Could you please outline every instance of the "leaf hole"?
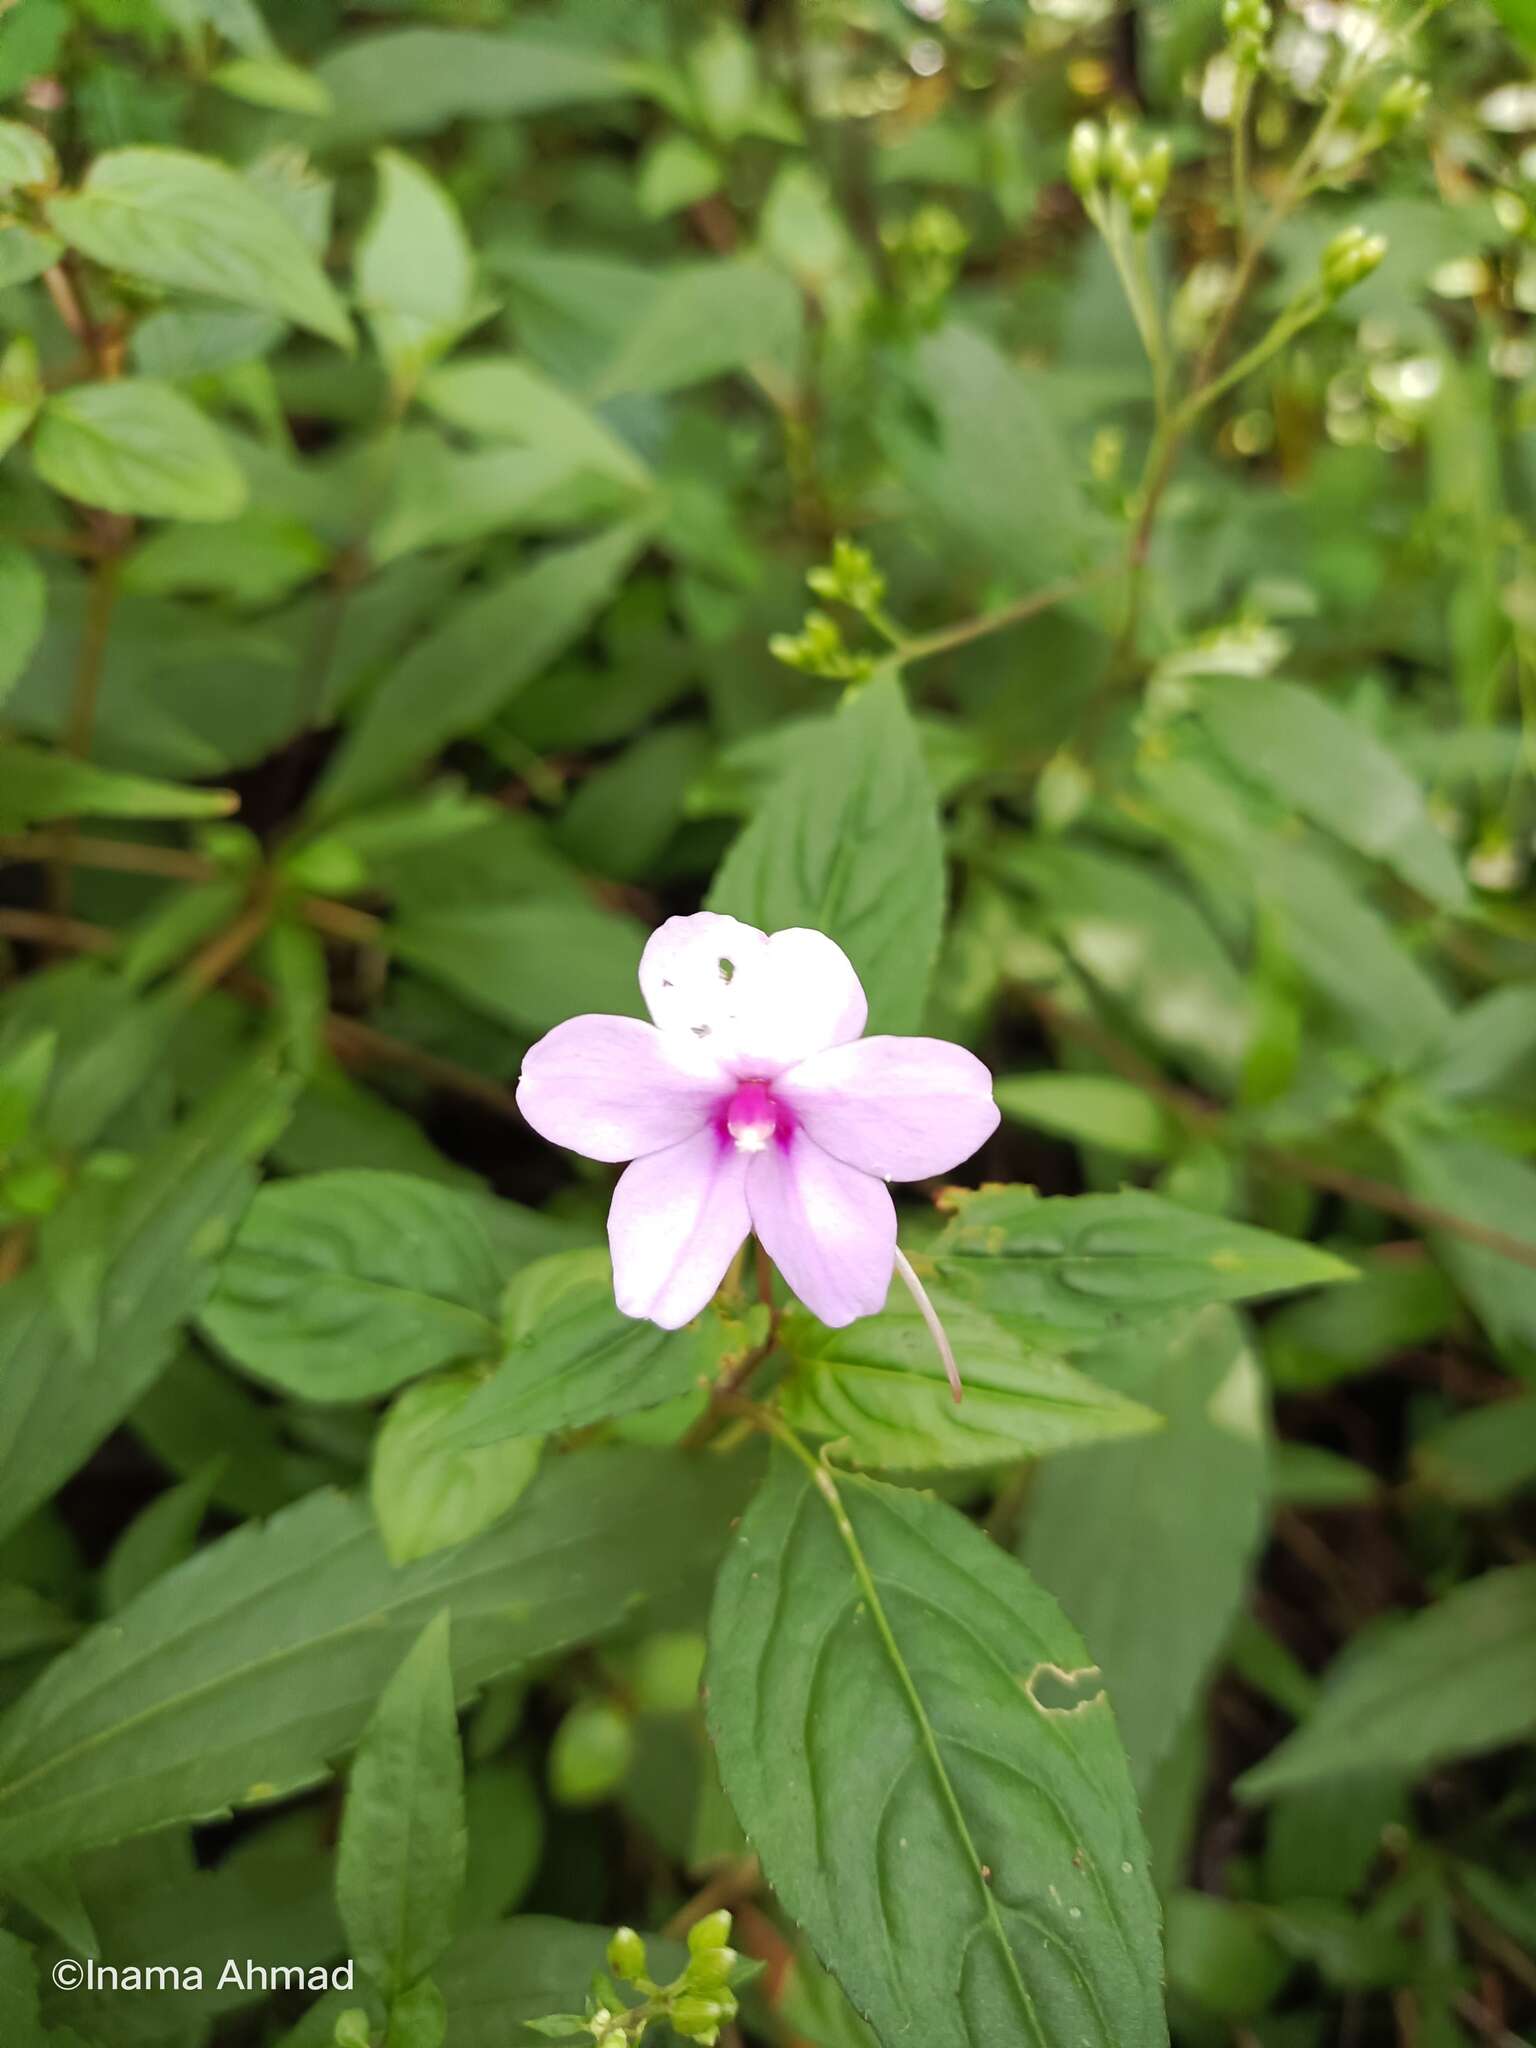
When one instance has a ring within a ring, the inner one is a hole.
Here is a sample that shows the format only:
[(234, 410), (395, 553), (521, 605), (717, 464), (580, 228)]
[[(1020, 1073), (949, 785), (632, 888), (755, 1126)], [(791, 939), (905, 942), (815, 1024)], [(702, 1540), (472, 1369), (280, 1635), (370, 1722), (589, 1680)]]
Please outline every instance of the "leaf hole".
[(1103, 1696), (1102, 1674), (1098, 1666), (1090, 1665), (1071, 1672), (1052, 1662), (1041, 1662), (1025, 1679), (1024, 1688), (1033, 1705), (1044, 1714), (1071, 1714), (1096, 1704)]

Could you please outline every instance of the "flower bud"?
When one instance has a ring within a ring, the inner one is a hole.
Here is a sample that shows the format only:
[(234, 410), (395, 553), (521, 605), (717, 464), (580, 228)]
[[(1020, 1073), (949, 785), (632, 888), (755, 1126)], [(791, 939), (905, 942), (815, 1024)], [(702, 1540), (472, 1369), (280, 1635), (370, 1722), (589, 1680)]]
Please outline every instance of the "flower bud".
[(697, 1956), (708, 1951), (722, 1949), (728, 1945), (732, 1928), (732, 1915), (724, 1908), (711, 1912), (693, 1925), (687, 1934), (687, 1944), (691, 1954)]
[(629, 2048), (627, 2038), (622, 2030), (614, 2029), (604, 2035), (599, 2043), (597, 2048)]
[(728, 1984), (733, 1970), (738, 1960), (737, 1950), (728, 1946), (698, 1952), (692, 1957), (686, 1973), (687, 1984), (692, 1990), (711, 1995)]
[(625, 1926), (617, 1929), (608, 1942), (606, 1954), (609, 1968), (621, 1979), (636, 1983), (646, 1974), (647, 1956), (644, 1943), (635, 1929)]
[(1141, 164), (1135, 149), (1131, 127), (1123, 121), (1115, 121), (1109, 127), (1105, 145), (1105, 163), (1110, 178), (1124, 196), (1129, 197), (1141, 177)]
[(1103, 169), (1104, 139), (1102, 131), (1095, 121), (1084, 119), (1075, 125), (1070, 136), (1067, 153), (1067, 173), (1069, 181), (1080, 197), (1087, 199), (1097, 187)]
[(1321, 272), (1323, 288), (1330, 299), (1336, 299), (1367, 277), (1377, 268), (1387, 252), (1388, 243), (1383, 235), (1368, 233), (1357, 224), (1343, 230), (1329, 243), (1323, 254)]
[(674, 2031), (686, 2037), (711, 2041), (716, 2037), (721, 2022), (728, 2016), (723, 2005), (714, 2000), (686, 1994), (673, 2002), (667, 2016)]
[(1153, 188), (1159, 201), (1166, 192), (1172, 165), (1172, 145), (1167, 137), (1159, 136), (1152, 142), (1142, 156), (1139, 183)]
[(362, 2008), (348, 2008), (337, 2016), (332, 2037), (337, 2048), (368, 2048), (371, 2040), (371, 2030), (367, 2012)]
[(1384, 93), (1377, 109), (1379, 122), (1387, 135), (1395, 135), (1419, 117), (1429, 100), (1431, 89), (1427, 81), (1405, 73), (1393, 80)]
[(1128, 204), (1132, 225), (1138, 232), (1146, 230), (1152, 223), (1157, 213), (1161, 195), (1151, 180), (1141, 179), (1132, 189), (1129, 195)]

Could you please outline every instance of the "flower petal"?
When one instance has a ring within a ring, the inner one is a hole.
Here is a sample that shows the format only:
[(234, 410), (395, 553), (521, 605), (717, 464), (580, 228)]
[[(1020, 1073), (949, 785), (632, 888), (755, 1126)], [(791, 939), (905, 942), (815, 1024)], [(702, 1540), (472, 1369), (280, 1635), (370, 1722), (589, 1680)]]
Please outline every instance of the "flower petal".
[(665, 1033), (691, 1037), (718, 1054), (725, 1043), (734, 1043), (738, 1000), (737, 975), (769, 944), (764, 933), (731, 917), (705, 912), (668, 919), (653, 933), (644, 950), (638, 975), (642, 992), (655, 1025)]
[(792, 927), (769, 936), (735, 919), (707, 912), (668, 920), (651, 936), (640, 965), (641, 988), (655, 1023), (665, 1033), (693, 1039), (739, 1076), (769, 1079), (814, 1051), (858, 1037), (867, 1018), (867, 1004), (857, 975), (842, 949), (820, 932)]
[(707, 1128), (679, 1144), (634, 1161), (618, 1179), (609, 1213), (608, 1226), (617, 1306), (624, 1314), (674, 1329), (689, 1321), (707, 1305), (750, 1227), (744, 1187), (748, 1157)]
[(752, 1156), (746, 1186), (752, 1226), (794, 1294), (825, 1324), (839, 1326), (882, 1309), (891, 1283), (896, 1245), (896, 1213), (885, 1183), (834, 1159), (799, 1130), (785, 1147), (775, 1144)]
[(859, 1038), (867, 1020), (868, 1004), (856, 972), (844, 951), (823, 933), (806, 928), (788, 928), (771, 934), (762, 950), (751, 954), (736, 976), (738, 1069), (770, 1079), (815, 1052)]
[(673, 1145), (705, 1127), (715, 1103), (730, 1088), (730, 1079), (710, 1055), (690, 1039), (673, 1039), (640, 1020), (585, 1014), (556, 1026), (526, 1053), (517, 1090), (518, 1106), (542, 1137), (594, 1159), (611, 1162), (633, 1159)]
[(788, 1103), (807, 1135), (836, 1158), (878, 1177), (913, 1180), (948, 1171), (972, 1155), (999, 1125), (999, 1112), (992, 1098), (992, 1077), (984, 1064), (964, 1048), (936, 1039), (878, 1036), (815, 1054), (778, 1079), (775, 1092)]

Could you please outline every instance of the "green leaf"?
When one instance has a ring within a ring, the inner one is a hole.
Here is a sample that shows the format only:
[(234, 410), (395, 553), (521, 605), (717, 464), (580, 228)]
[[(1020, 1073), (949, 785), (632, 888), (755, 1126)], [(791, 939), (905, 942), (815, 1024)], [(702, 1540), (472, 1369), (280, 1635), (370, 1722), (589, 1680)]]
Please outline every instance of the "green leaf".
[(52, 186), (58, 182), (59, 168), (55, 151), (46, 136), (30, 125), (0, 119), (0, 193), (16, 187), (35, 188)]
[(1162, 1159), (1173, 1149), (1176, 1132), (1169, 1115), (1155, 1098), (1131, 1083), (1112, 1076), (1051, 1072), (1000, 1077), (994, 1091), (1000, 1110), (1012, 1120), (1134, 1159)]
[(322, 80), (305, 68), (274, 57), (236, 57), (217, 66), (209, 75), (209, 82), (223, 91), (250, 104), (283, 112), (323, 118), (332, 111), (332, 99)]
[(359, 303), (372, 322), (382, 355), (394, 376), (412, 378), (425, 363), (445, 351), (470, 315), (474, 298), (474, 256), (458, 209), (437, 181), (409, 158), (394, 150), (381, 150), (374, 159), (378, 185), (376, 205), (356, 251), (355, 270)]
[(851, 1464), (916, 1471), (931, 1467), (975, 1467), (1040, 1456), (1099, 1439), (1132, 1435), (1160, 1427), (1157, 1413), (1014, 1336), (988, 1315), (934, 1291), (934, 1301), (956, 1354), (965, 1388), (964, 1401), (955, 1404), (931, 1336), (913, 1304), (905, 1301), (842, 1329), (828, 1329), (807, 1314), (791, 1313), (781, 1326), (781, 1339), (794, 1365), (782, 1395), (784, 1414), (797, 1428), (832, 1442), (832, 1455)]
[(23, 336), (14, 340), (0, 357), (0, 459), (28, 431), (45, 401), (45, 389), (40, 376), (36, 349), (30, 338)]
[(789, 278), (754, 258), (735, 258), (679, 267), (663, 276), (597, 378), (596, 394), (606, 399), (622, 393), (673, 391), (763, 361), (773, 364), (794, 360), (803, 315), (799, 292)]
[(32, 556), (19, 547), (0, 543), (0, 705), (26, 669), (43, 631), (47, 596), (45, 579)]
[(606, 1250), (569, 1252), (536, 1262), (515, 1283), (508, 1300), (509, 1316), (517, 1316), (520, 1297), (528, 1301), (528, 1313), (509, 1327), (507, 1347), (495, 1375), (476, 1392), (440, 1436), (443, 1443), (466, 1448), (575, 1428), (664, 1403), (687, 1393), (716, 1372), (734, 1348), (744, 1353), (749, 1340), (744, 1326), (727, 1324), (711, 1309), (694, 1325), (676, 1332), (622, 1315), (614, 1304), (611, 1268)]
[[(1417, 1126), (1405, 1117), (1389, 1118), (1386, 1129), (1411, 1194), (1436, 1209), (1481, 1227), (1536, 1244), (1536, 1167), (1480, 1141)], [(1446, 1228), (1427, 1232), (1435, 1254), (1502, 1352), (1528, 1373), (1536, 1371), (1536, 1269)]]
[(414, 901), (393, 925), (393, 946), (399, 957), (451, 990), (474, 1009), (502, 1021), (531, 1039), (573, 1015), (593, 1012), (633, 1014), (640, 1008), (637, 976), (647, 932), (636, 920), (586, 903), (557, 900), (455, 905)]
[(335, 111), (328, 139), (352, 144), (373, 137), (425, 134), (457, 119), (498, 119), (615, 97), (624, 90), (617, 66), (601, 51), (541, 40), (531, 35), (476, 33), (426, 27), (411, 27), (358, 38), (324, 58), (315, 74), (331, 96)]
[(604, 479), (586, 475), (567, 455), (545, 448), (452, 449), (431, 432), (412, 432), (401, 438), (392, 492), (371, 535), (372, 558), (382, 564), (419, 549), (475, 540), (494, 533), (548, 529), (583, 523), (628, 508), (628, 495)]
[(770, 789), (715, 876), (707, 906), (769, 931), (804, 925), (826, 933), (847, 951), (868, 995), (870, 1031), (907, 1033), (919, 1028), (939, 941), (944, 901), (944, 869), (936, 805), (901, 686), (889, 675), (867, 684), (813, 735), (815, 743), (798, 750), (790, 769)]
[(284, 212), (248, 180), (216, 160), (177, 149), (136, 146), (99, 155), (79, 192), (54, 198), (47, 207), (48, 221), (69, 244), (100, 264), (161, 284), (280, 314), (346, 349), (352, 347), (352, 330), (344, 309), (300, 232)]
[[(266, 1151), (289, 1112), (295, 1085), (260, 1064), (239, 1071), (141, 1162), (110, 1207), (92, 1203), (85, 1217), (85, 1252), (96, 1286), (80, 1312), (65, 1316), (41, 1265), (32, 1267), (0, 1294), (0, 1536), (18, 1526), (96, 1447), (130, 1410), (169, 1362), (176, 1327), (199, 1305), (212, 1283), (215, 1261), (252, 1193), (251, 1164)], [(73, 1203), (68, 1201), (49, 1222), (68, 1229)], [(80, 1321), (87, 1320), (92, 1343), (81, 1346)]]
[(1237, 1781), (1240, 1795), (1255, 1802), (1315, 1782), (1383, 1770), (1416, 1773), (1438, 1763), (1513, 1743), (1536, 1726), (1536, 1565), (1519, 1565), (1466, 1582), (1411, 1619), (1352, 1645), (1336, 1675), (1330, 1677), (1312, 1715), (1265, 1761)]
[(1275, 918), (1279, 939), (1299, 970), (1346, 1023), (1364, 1049), (1389, 1066), (1402, 1067), (1418, 1061), (1444, 1036), (1453, 1015), (1440, 987), (1404, 944), (1397, 930), (1318, 849), (1289, 843), (1273, 835), (1249, 849), (1256, 892)]
[(639, 489), (651, 484), (650, 472), (638, 456), (577, 399), (530, 364), (511, 357), (459, 358), (430, 372), (421, 386), (420, 399), (438, 416), (460, 430), (490, 439), (505, 439), (566, 457), (573, 465)]
[(1176, 1308), (1242, 1300), (1354, 1278), (1351, 1266), (1318, 1248), (1138, 1192), (1042, 1199), (1027, 1187), (1001, 1187), (954, 1195), (954, 1218), (930, 1249), (944, 1280), (994, 1314), (1025, 1318), (1039, 1327), (1077, 1336), (1109, 1331), (1124, 1322)]
[(409, 770), (427, 760), (448, 741), (478, 729), (579, 634), (612, 595), (646, 539), (647, 525), (631, 521), (591, 540), (544, 554), (532, 567), (520, 567), (487, 589), (458, 602), (444, 623), (400, 660), (372, 696), (340, 749), (319, 793), (317, 814), (328, 818), (388, 791)]
[(29, 224), (12, 221), (0, 221), (0, 290), (31, 281), (56, 261), (63, 252), (63, 244), (55, 237), (39, 230)]
[(329, 1761), (356, 1740), (386, 1679), (430, 1618), (445, 1607), (453, 1614), (456, 1695), (629, 1623), (709, 1562), (739, 1501), (740, 1476), (713, 1462), (637, 1450), (589, 1450), (555, 1462), (542, 1473), (514, 1518), (469, 1544), (398, 1571), (391, 1569), (364, 1507), (330, 1492), (312, 1496), (263, 1526), (248, 1525), (164, 1576), (120, 1614), (62, 1654), (0, 1724), (0, 1865), (71, 1852), (270, 1798), (325, 1777)]
[(166, 819), (226, 817), (236, 806), (234, 793), (154, 780), (100, 768), (89, 762), (15, 741), (0, 748), (0, 827), (11, 831), (22, 825), (78, 816)]
[(138, 1514), (119, 1537), (101, 1570), (101, 1611), (111, 1614), (123, 1607), (164, 1572), (190, 1556), (222, 1472), (222, 1459), (210, 1462), (199, 1475), (163, 1492)]
[(8, 2048), (44, 2048), (47, 2038), (39, 2015), (37, 1982), (32, 1950), (13, 1934), (0, 1929), (0, 2038)]
[(270, 1184), (260, 1191), (224, 1263), (215, 1294), (202, 1313), (202, 1326), (221, 1351), (254, 1375), (317, 1402), (368, 1399), (453, 1361), (499, 1356), (497, 1310), (502, 1289), (518, 1263), (560, 1243), (558, 1228), (534, 1213), (425, 1178), (362, 1170), (317, 1174)]
[(1136, 1023), (1155, 1044), (1217, 1082), (1230, 1082), (1239, 1070), (1252, 1028), (1250, 997), (1242, 976), (1192, 900), (1151, 866), (1083, 846), (1042, 840), (1008, 846), (1003, 871), (1039, 895), (1042, 916), (1085, 976)]
[(79, 385), (53, 395), (43, 406), (31, 447), (37, 473), (57, 491), (82, 503), (119, 514), (193, 521), (216, 521), (235, 517), (248, 500), (245, 478), (216, 429), (198, 409), (169, 386), (146, 378), (125, 378), (114, 382)]
[(954, 322), (916, 347), (913, 383), (926, 415), (919, 424), (908, 409), (888, 409), (881, 421), (882, 441), (903, 481), (917, 497), (928, 520), (947, 532), (966, 559), (997, 567), (1023, 590), (1083, 566), (1085, 550), (1114, 547), (1113, 530), (1088, 507), (1082, 487), (1082, 466), (1065, 434), (1055, 393), (1045, 377), (1012, 364), (987, 336)]
[(1359, 721), (1338, 709), (1313, 688), (1270, 678), (1246, 677), (1181, 682), (1220, 748), (1238, 772), (1264, 780), (1285, 802), (1365, 856), (1379, 860), (1431, 902), (1452, 911), (1466, 907), (1467, 886), (1450, 845), (1432, 821), (1422, 789), (1398, 758)]
[(1536, 1484), (1536, 1393), (1466, 1411), (1427, 1434), (1414, 1446), (1413, 1463), (1416, 1476), (1426, 1488), (1462, 1507), (1488, 1507)]
[(1156, 1908), (1133, 1793), (1108, 1704), (1080, 1640), (1049, 1596), (950, 1507), (866, 1480), (818, 1478), (781, 1455), (730, 1546), (716, 1593), (707, 1676), (709, 1718), (726, 1790), (775, 1890), (887, 2048), (908, 2040), (932, 2048), (981, 2048), (1006, 2041), (1044, 2047), (1151, 2048), (1165, 2041)]
[(499, 1434), (492, 1443), (479, 1438), (469, 1446), (459, 1441), (458, 1426), (466, 1409), (486, 1384), (478, 1374), (457, 1374), (434, 1379), (406, 1389), (394, 1402), (374, 1442), (370, 1487), (375, 1517), (392, 1563), (405, 1564), (476, 1536), (510, 1510), (525, 1491), (538, 1465), (543, 1440), (536, 1434)]
[(1019, 1553), (1033, 1574), (1061, 1602), (1101, 1667), (1138, 1786), (1144, 1794), (1199, 1696), (1238, 1610), (1265, 1527), (1267, 1431), (1263, 1382), (1243, 1327), (1232, 1311), (1214, 1308), (1129, 1331), (1084, 1361), (1118, 1392), (1146, 1403), (1165, 1418), (1166, 1427), (1137, 1441), (1072, 1453), (1042, 1469), (1034, 1483)]
[(467, 1866), (463, 1772), (450, 1650), (450, 1615), (445, 1609), (430, 1621), (385, 1689), (361, 1739), (350, 1774), (338, 1848), (337, 1895), (351, 1950), (361, 1967), (391, 2003), (429, 1972), (451, 1944)]

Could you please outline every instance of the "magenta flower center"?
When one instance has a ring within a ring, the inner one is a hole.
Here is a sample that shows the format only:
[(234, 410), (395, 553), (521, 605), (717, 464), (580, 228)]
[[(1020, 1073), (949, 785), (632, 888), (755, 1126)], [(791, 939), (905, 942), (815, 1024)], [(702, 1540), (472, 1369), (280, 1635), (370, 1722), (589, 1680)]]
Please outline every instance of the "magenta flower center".
[(793, 1118), (786, 1105), (776, 1099), (768, 1083), (759, 1079), (740, 1082), (724, 1103), (722, 1117), (723, 1131), (740, 1151), (752, 1153), (763, 1151), (773, 1141), (787, 1142), (793, 1128)]

